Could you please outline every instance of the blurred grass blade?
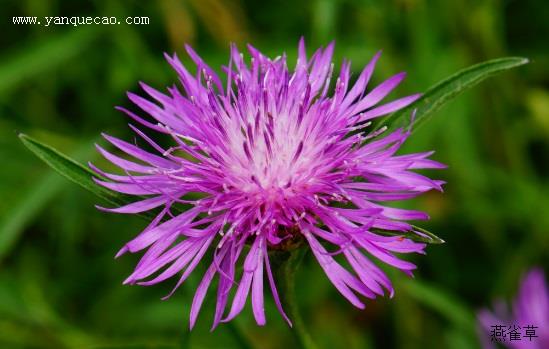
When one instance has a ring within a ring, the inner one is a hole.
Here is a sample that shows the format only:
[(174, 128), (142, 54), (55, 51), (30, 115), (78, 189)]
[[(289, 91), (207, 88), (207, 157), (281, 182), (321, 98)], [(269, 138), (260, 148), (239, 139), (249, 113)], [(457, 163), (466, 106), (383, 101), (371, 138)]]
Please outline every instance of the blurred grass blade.
[(72, 58), (86, 48), (92, 41), (99, 31), (101, 26), (88, 26), (90, 27), (75, 30), (71, 29), (65, 33), (23, 48), (18, 52), (14, 53), (8, 57), (2, 59), (2, 63), (0, 63), (0, 93), (7, 91), (26, 79), (48, 69), (55, 67)]
[(60, 189), (62, 180), (56, 175), (50, 172), (46, 177), (39, 181), (28, 190), (21, 202), (14, 203), (14, 209), (9, 211), (0, 222), (0, 261), (6, 256), (17, 241), (27, 222), (33, 219), (33, 217), (56, 192)]
[(407, 280), (403, 281), (400, 287), (407, 295), (423, 305), (437, 312), (456, 327), (461, 329), (470, 335), (475, 337), (476, 319), (474, 313), (455, 297), (447, 292), (434, 285), (430, 285), (419, 280), (416, 279), (412, 280)]
[(372, 232), (375, 232), (377, 234), (387, 236), (401, 236), (410, 240), (423, 243), (432, 244), (441, 244), (445, 243), (445, 241), (433, 233), (425, 229), (412, 225), (413, 230), (406, 232), (398, 232), (380, 229), (372, 229)]
[(527, 64), (530, 60), (520, 57), (507, 57), (487, 61), (471, 66), (462, 70), (442, 81), (430, 88), (416, 101), (407, 107), (383, 119), (379, 122), (378, 127), (387, 126), (389, 131), (394, 130), (400, 127), (404, 127), (409, 124), (411, 115), (413, 110), (417, 109), (413, 126), (414, 130), (428, 120), (431, 115), (445, 104), (487, 78), (510, 69)]
[[(124, 205), (139, 200), (139, 197), (124, 195), (100, 186), (93, 181), (92, 176), (104, 180), (109, 181), (90, 169), (61, 153), (55, 149), (32, 138), (24, 134), (20, 134), (19, 137), (26, 147), (52, 168), (63, 176), (99, 197), (109, 203), (118, 206)], [(155, 218), (152, 213), (145, 212), (139, 215), (149, 218)]]
[[(11, 248), (16, 242), (25, 226), (47, 203), (57, 192), (59, 192), (66, 183), (56, 174), (50, 172), (40, 178), (35, 182), (29, 188), (25, 188), (24, 192), (16, 201), (12, 201), (9, 211), (0, 216), (0, 260), (8, 254)], [(90, 143), (86, 143), (77, 148), (73, 155), (79, 158), (89, 158), (90, 154)]]

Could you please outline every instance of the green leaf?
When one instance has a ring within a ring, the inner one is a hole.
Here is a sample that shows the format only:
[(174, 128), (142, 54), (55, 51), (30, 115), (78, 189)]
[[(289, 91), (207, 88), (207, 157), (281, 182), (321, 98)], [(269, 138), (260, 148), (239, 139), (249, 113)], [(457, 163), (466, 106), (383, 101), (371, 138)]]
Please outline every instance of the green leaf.
[(428, 89), (426, 93), (413, 103), (407, 107), (379, 121), (378, 128), (386, 125), (389, 132), (400, 127), (404, 127), (409, 124), (411, 115), (414, 109), (416, 109), (415, 119), (413, 125), (414, 130), (427, 121), (432, 114), (444, 105), (458, 96), (487, 78), (510, 69), (527, 64), (530, 60), (520, 57), (507, 57), (486, 61), (466, 68), (458, 72)]
[(400, 236), (409, 239), (413, 241), (431, 244), (441, 244), (445, 243), (445, 241), (433, 233), (425, 229), (412, 225), (413, 230), (406, 232), (398, 232), (380, 229), (373, 229), (371, 230), (377, 234), (387, 236)]
[[(24, 134), (20, 134), (19, 137), (26, 147), (57, 172), (68, 179), (94, 194), (108, 203), (118, 206), (125, 205), (145, 198), (144, 197), (124, 195), (103, 187), (94, 182), (92, 177), (107, 181), (107, 179), (94, 172), (90, 169), (61, 153), (57, 150), (30, 137)], [(156, 217), (152, 211), (139, 214), (148, 219)]]

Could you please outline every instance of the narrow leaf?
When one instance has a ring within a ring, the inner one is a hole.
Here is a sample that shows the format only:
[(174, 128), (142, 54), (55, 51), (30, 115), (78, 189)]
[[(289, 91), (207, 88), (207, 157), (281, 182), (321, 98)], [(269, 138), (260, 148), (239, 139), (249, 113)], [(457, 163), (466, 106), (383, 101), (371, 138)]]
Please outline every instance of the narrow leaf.
[(443, 80), (427, 90), (425, 94), (409, 106), (383, 119), (379, 122), (378, 127), (387, 126), (388, 131), (394, 130), (400, 127), (404, 127), (409, 124), (412, 111), (416, 109), (415, 119), (413, 125), (414, 130), (427, 121), (432, 114), (448, 102), (487, 78), (510, 69), (527, 64), (530, 60), (520, 57), (507, 57), (486, 61), (466, 68)]
[[(26, 147), (57, 172), (68, 179), (94, 194), (105, 201), (113, 205), (120, 206), (128, 204), (135, 201), (144, 199), (144, 197), (132, 196), (121, 194), (103, 187), (95, 183), (91, 177), (95, 177), (104, 181), (109, 180), (94, 172), (90, 169), (61, 153), (57, 150), (30, 137), (24, 134), (20, 134), (19, 137)], [(154, 217), (154, 214), (150, 212), (145, 212), (140, 215), (150, 219)]]

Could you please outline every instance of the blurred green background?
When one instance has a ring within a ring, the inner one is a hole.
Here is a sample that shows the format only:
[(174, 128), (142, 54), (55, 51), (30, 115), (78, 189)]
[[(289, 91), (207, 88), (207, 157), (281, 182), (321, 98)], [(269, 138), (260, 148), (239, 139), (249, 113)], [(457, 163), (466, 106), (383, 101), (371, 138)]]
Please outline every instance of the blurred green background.
[[(529, 57), (532, 63), (481, 84), (441, 110), (409, 140), (402, 152), (436, 150), (434, 158), (450, 166), (439, 175), (448, 182), (445, 193), (432, 193), (405, 205), (427, 210), (433, 219), (423, 225), (446, 240), (446, 245), (428, 247), (427, 256), (410, 257), (419, 267), (414, 279), (389, 271), (397, 290), (394, 298), (369, 301), (364, 312), (352, 307), (338, 293), (309, 255), (297, 277), (298, 294), (309, 329), (321, 348), (441, 348), (460, 349), (479, 348), (474, 312), (500, 297), (509, 298), (516, 292), (519, 278), (530, 266), (538, 265), (549, 271), (549, 18), (549, 2), (529, 0), (377, 0), (251, 1), (194, 0), (130, 1), (9, 0), (0, 2), (0, 161), (0, 348), (295, 348), (291, 332), (276, 313), (269, 295), (267, 327), (256, 327), (248, 306), (232, 325), (221, 325), (214, 333), (209, 332), (214, 303), (210, 297), (192, 334), (187, 331), (190, 300), (201, 273), (201, 269), (168, 301), (159, 300), (171, 289), (173, 282), (146, 288), (121, 286), (139, 256), (126, 256), (114, 262), (113, 257), (120, 247), (146, 225), (139, 218), (101, 213), (92, 206), (99, 200), (53, 172), (25, 149), (16, 136), (21, 130), (83, 161), (92, 160), (107, 168), (92, 148), (102, 130), (131, 140), (126, 117), (112, 108), (116, 105), (129, 106), (124, 91), (137, 91), (140, 79), (161, 90), (177, 80), (161, 53), (177, 51), (183, 57), (183, 42), (189, 42), (215, 68), (228, 61), (228, 42), (237, 42), (242, 49), (247, 41), (274, 57), (285, 50), (293, 62), (299, 37), (304, 34), (310, 49), (336, 39), (336, 62), (350, 57), (356, 74), (379, 48), (384, 52), (373, 79), (376, 83), (404, 69), (409, 77), (393, 96), (421, 91), (465, 66), (481, 61), (507, 55)], [(150, 16), (150, 25), (33, 26), (12, 24), (12, 16)]]

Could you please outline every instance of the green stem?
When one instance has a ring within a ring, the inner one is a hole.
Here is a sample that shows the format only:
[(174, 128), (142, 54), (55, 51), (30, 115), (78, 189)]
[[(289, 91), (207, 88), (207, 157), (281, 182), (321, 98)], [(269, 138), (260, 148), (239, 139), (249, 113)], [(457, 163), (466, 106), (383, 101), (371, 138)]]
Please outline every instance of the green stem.
[(277, 277), (277, 286), (279, 286), (281, 302), (284, 309), (287, 313), (293, 325), (293, 333), (301, 348), (306, 349), (318, 349), (306, 327), (300, 312), (298, 303), (296, 298), (295, 285), (295, 277), (297, 269), (303, 258), (307, 250), (303, 248), (298, 248), (292, 251), (277, 252), (273, 259), (274, 272)]

